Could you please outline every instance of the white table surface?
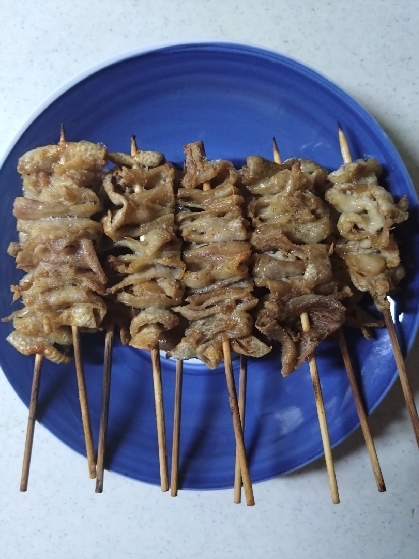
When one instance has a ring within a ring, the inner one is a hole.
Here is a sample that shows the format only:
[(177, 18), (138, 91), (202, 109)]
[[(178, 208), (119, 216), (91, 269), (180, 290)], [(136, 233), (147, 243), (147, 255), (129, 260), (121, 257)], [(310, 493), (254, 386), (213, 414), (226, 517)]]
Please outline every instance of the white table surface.
[[(372, 416), (370, 422), (388, 491), (378, 494), (361, 434), (357, 431), (333, 451), (342, 504), (331, 504), (323, 458), (293, 475), (254, 485), (256, 507), (234, 506), (231, 491), (198, 492), (184, 491), (175, 499), (152, 487), (106, 472), (104, 493), (96, 496), (92, 482), (87, 479), (85, 460), (66, 447), (41, 426), (37, 426), (28, 493), (18, 491), (27, 412), (4, 377), (0, 373), (0, 556), (5, 559), (165, 557), (170, 558), (279, 558), (283, 559), (326, 558), (412, 559), (419, 557), (419, 455), (398, 382)], [(29, 115), (55, 89), (89, 67), (113, 55), (156, 42), (207, 39), (248, 42), (292, 56), (328, 76), (366, 107), (386, 130), (400, 152), (416, 186), (419, 186), (419, 41), (418, 37), (419, 3), (409, 0), (394, 2), (382, 0), (311, 1), (187, 0), (178, 3), (167, 0), (140, 1), (74, 0), (70, 2), (2, 0), (0, 18), (0, 159)], [(417, 373), (418, 343), (408, 359), (409, 376), (419, 405), (419, 378)]]

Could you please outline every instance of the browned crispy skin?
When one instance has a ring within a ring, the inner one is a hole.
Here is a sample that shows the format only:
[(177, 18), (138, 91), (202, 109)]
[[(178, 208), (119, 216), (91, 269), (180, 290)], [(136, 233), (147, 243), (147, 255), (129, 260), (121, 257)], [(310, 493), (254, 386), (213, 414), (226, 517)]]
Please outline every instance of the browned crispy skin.
[[(230, 162), (222, 160), (208, 161), (205, 157), (201, 141), (185, 146), (186, 162), (186, 172), (177, 194), (179, 231), (185, 244), (183, 258), (186, 265), (185, 282), (187, 289), (186, 303), (173, 309), (189, 321), (184, 337), (169, 354), (178, 359), (200, 358), (209, 368), (216, 368), (223, 358), (222, 343), (225, 336), (229, 337), (233, 349), (239, 353), (256, 357), (264, 355), (271, 349), (253, 335), (253, 320), (249, 311), (257, 305), (258, 299), (252, 295), (253, 284), (249, 276), (249, 265), (251, 254), (249, 239), (249, 224), (243, 215), (242, 207), (244, 200), (237, 185), (238, 173)], [(202, 187), (207, 181), (211, 187), (208, 191)]]
[[(184, 291), (183, 279), (185, 266), (181, 259), (181, 247), (179, 239), (176, 237), (174, 183), (174, 169), (168, 164), (163, 163), (151, 169), (131, 156), (124, 157), (120, 154), (114, 160), (122, 164), (105, 178), (104, 189), (109, 199), (109, 209), (102, 221), (105, 233), (113, 242), (113, 253), (108, 256), (108, 263), (113, 279), (112, 284), (107, 290), (107, 295), (117, 304), (121, 304), (133, 310), (128, 326), (122, 330), (124, 341), (137, 348), (149, 350), (159, 347), (160, 343), (167, 348), (173, 342), (169, 333), (178, 326), (179, 320), (171, 308), (181, 303)], [(162, 158), (154, 157), (153, 161), (160, 162)]]
[[(241, 171), (241, 179), (253, 197), (247, 209), (254, 229), (251, 238), (253, 253), (253, 265), (252, 272), (256, 286), (265, 289), (265, 294), (257, 312), (256, 327), (269, 339), (278, 341), (282, 347), (282, 374), (287, 375), (294, 371), (314, 350), (317, 345), (344, 322), (346, 310), (338, 300), (349, 293), (332, 283), (332, 274), (327, 245), (319, 243), (325, 240), (331, 233), (329, 210), (323, 201), (314, 193), (316, 189), (320, 190), (327, 177), (326, 171), (315, 163), (305, 160), (288, 160), (283, 165), (252, 156)], [(311, 326), (309, 332), (303, 332), (300, 323), (300, 314), (308, 312)], [(328, 286), (322, 294), (322, 286)]]
[(103, 176), (102, 167), (107, 163), (107, 152), (105, 146), (84, 142), (77, 142), (41, 147), (24, 154), (19, 161), (18, 168), (23, 180), (23, 197), (16, 198), (13, 212), (18, 221), (19, 241), (11, 243), (8, 252), (16, 258), (17, 267), (27, 272), (19, 285), (11, 287), (15, 300), (21, 297), (24, 307), (2, 320), (13, 321), (15, 331), (7, 337), (14, 347), (26, 355), (37, 353), (57, 363), (67, 362), (69, 358), (54, 345), (67, 346), (71, 344), (71, 326), (93, 331), (97, 330), (106, 313), (106, 305), (103, 299), (107, 278), (98, 259), (97, 250), (102, 234), (102, 226), (91, 218), (103, 208), (99, 193)]
[[(315, 349), (319, 343), (340, 327), (345, 320), (345, 308), (340, 302), (332, 297), (312, 294), (308, 294), (284, 299), (269, 298), (257, 318), (256, 327), (268, 337), (282, 343), (282, 375), (287, 376), (300, 366)], [(307, 312), (309, 316), (311, 327), (307, 332), (302, 331), (300, 317), (302, 312)]]
[(337, 228), (340, 236), (336, 245), (336, 251), (346, 263), (353, 283), (358, 290), (371, 293), (378, 310), (389, 309), (387, 294), (393, 290), (405, 275), (405, 270), (401, 264), (398, 247), (391, 232), (394, 226), (406, 220), (408, 216), (406, 196), (396, 204), (391, 194), (378, 184), (378, 178), (381, 172), (380, 166), (373, 158), (344, 164), (340, 169), (329, 175), (329, 179), (332, 185), (325, 194), (325, 198), (338, 212)]

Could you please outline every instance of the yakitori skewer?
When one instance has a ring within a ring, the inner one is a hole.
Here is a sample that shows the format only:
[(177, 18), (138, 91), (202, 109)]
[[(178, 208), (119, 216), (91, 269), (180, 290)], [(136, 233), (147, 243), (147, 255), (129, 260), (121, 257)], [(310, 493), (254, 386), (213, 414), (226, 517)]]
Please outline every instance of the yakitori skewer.
[[(323, 398), (321, 386), (317, 368), (316, 360), (313, 353), (308, 358), (309, 367), (312, 380), (316, 407), (320, 428), (324, 451), (332, 502), (337, 505), (340, 501), (336, 477), (332, 455), (329, 435)], [(301, 325), (304, 332), (310, 331), (310, 323), (307, 311), (300, 314)], [(275, 138), (273, 138), (273, 155), (275, 163), (281, 164), (281, 156)]]
[[(409, 414), (415, 436), (418, 445), (419, 447), (419, 419), (415, 401), (409, 383), (404, 361), (397, 335), (391, 313), (389, 308), (382, 308), (385, 322), (389, 335), (397, 367), (402, 388), (406, 404)], [(338, 130), (341, 152), (344, 163), (349, 163), (353, 161), (345, 135), (341, 127), (339, 125)]]
[[(57, 363), (65, 363), (70, 360), (52, 346), (47, 344), (47, 347), (42, 350), (44, 353), (36, 352), (33, 381), (31, 394), (26, 438), (20, 488), (21, 491), (27, 491), (31, 455), (32, 453), (37, 403), (41, 374), (41, 369), (44, 354)], [(81, 407), (83, 427), (85, 438), (86, 450), (88, 461), (89, 476), (93, 479), (96, 475), (95, 457), (92, 438), (85, 386), (83, 368), (80, 355), (79, 342), (79, 334), (77, 326), (72, 326), (72, 334), (75, 360), (79, 391), (79, 396)], [(60, 139), (58, 145), (65, 148), (66, 142), (64, 126), (61, 126)], [(34, 164), (30, 154), (29, 156), (28, 163), (23, 163), (23, 168), (26, 169), (25, 165), (29, 165), (31, 169)], [(26, 350), (22, 348), (22, 351), (32, 353), (34, 348)], [(8, 338), (13, 339), (14, 333)], [(16, 339), (19, 340), (19, 334)]]
[[(152, 372), (154, 392), (156, 416), (158, 443), (159, 462), (161, 489), (164, 492), (168, 491), (169, 487), (169, 481), (167, 461), (167, 455), (164, 414), (163, 397), (163, 392), (161, 376), (161, 369), (159, 347), (157, 346), (150, 351), (151, 355)], [(131, 136), (131, 155), (135, 156), (138, 152), (135, 136)]]
[(198, 358), (211, 369), (215, 369), (224, 361), (229, 400), (233, 416), (234, 431), (247, 503), (252, 506), (254, 502), (238, 408), (237, 397), (231, 363), (231, 350), (250, 356), (259, 357), (269, 352), (270, 348), (253, 334), (253, 319), (249, 311), (257, 305), (258, 300), (253, 294), (253, 283), (249, 276), (249, 263), (251, 248), (248, 238), (248, 223), (243, 214), (244, 199), (237, 186), (239, 174), (231, 162), (219, 159), (207, 161), (202, 142), (198, 141), (185, 145), (185, 170), (180, 187), (177, 191), (177, 201), (178, 211), (176, 217), (179, 233), (184, 242), (183, 261), (185, 266), (184, 281), (186, 289), (186, 296), (180, 305), (172, 309), (187, 320), (182, 338), (167, 354), (179, 360)]
[[(88, 465), (89, 477), (92, 479), (96, 478), (96, 461), (88, 405), (86, 390), (83, 364), (81, 356), (79, 331), (77, 326), (72, 326), (72, 333), (74, 353), (75, 364), (77, 376), (78, 387), (82, 418), (83, 429), (84, 433)], [(65, 145), (66, 139), (64, 124), (62, 124), (61, 127), (59, 143), (61, 145)]]
[[(167, 460), (167, 454), (165, 428), (163, 397), (163, 389), (162, 385), (159, 346), (157, 346), (150, 351), (151, 355), (152, 372), (155, 403), (157, 429), (160, 477), (161, 490), (164, 492), (168, 491), (169, 487), (169, 480)], [(131, 136), (131, 155), (134, 156), (139, 152), (136, 142), (135, 136)]]
[[(116, 271), (116, 283), (106, 290), (109, 296), (114, 296), (118, 305), (132, 310), (132, 315), (128, 319), (129, 326), (124, 341), (134, 347), (150, 351), (156, 416), (161, 491), (167, 491), (169, 487), (160, 358), (160, 334), (167, 329), (173, 328), (177, 320), (174, 314), (170, 311), (171, 301), (178, 302), (179, 294), (169, 295), (166, 291), (181, 291), (173, 286), (174, 281), (162, 276), (162, 270), (172, 270), (177, 265), (174, 226), (173, 168), (165, 164), (163, 154), (139, 150), (132, 135), (130, 155), (110, 153), (108, 158), (117, 165), (114, 171), (104, 179), (104, 188), (113, 206), (102, 220), (105, 234), (113, 240), (116, 253), (108, 256), (108, 265)], [(125, 247), (121, 255), (118, 247)]]
[[(367, 417), (362, 400), (348, 350), (344, 333), (342, 328), (339, 328), (337, 333), (339, 345), (340, 347), (345, 368), (352, 391), (362, 431), (369, 455), (378, 490), (381, 492), (385, 491), (386, 489), (381, 469), (378, 460), (371, 432), (368, 423)], [(347, 144), (343, 152), (342, 151), (344, 159), (348, 156)], [(276, 144), (274, 140), (274, 152), (277, 151)]]
[[(96, 462), (93, 442), (90, 418), (87, 399), (83, 364), (81, 356), (79, 331), (77, 326), (72, 326), (72, 333), (74, 353), (75, 364), (77, 376), (78, 387), (82, 418), (83, 429), (84, 433), (88, 465), (89, 477), (93, 480), (96, 476)], [(61, 127), (59, 143), (61, 145), (65, 145), (66, 139), (64, 124), (62, 124)]]
[[(244, 440), (243, 431), (236, 391), (231, 358), (231, 349), (229, 340), (226, 335), (222, 345), (224, 361), (224, 366), (230, 406), (236, 443), (236, 458), (238, 462), (246, 498), (247, 505), (251, 506), (255, 505), (252, 486), (250, 477)], [(237, 505), (240, 501), (237, 497), (237, 475), (235, 475), (234, 496), (234, 501)], [(203, 191), (207, 191), (211, 189), (211, 185), (208, 181), (203, 184)]]

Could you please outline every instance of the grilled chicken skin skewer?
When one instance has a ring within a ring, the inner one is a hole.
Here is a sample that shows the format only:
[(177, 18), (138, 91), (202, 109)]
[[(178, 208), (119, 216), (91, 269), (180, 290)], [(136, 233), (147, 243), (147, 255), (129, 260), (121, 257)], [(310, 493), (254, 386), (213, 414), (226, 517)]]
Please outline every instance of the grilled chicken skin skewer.
[(138, 149), (132, 137), (130, 156), (111, 152), (110, 159), (116, 163), (116, 169), (105, 178), (104, 189), (111, 203), (108, 213), (102, 220), (105, 233), (112, 241), (114, 253), (106, 260), (113, 273), (113, 284), (106, 291), (116, 305), (123, 305), (132, 310), (128, 332), (124, 329), (122, 341), (136, 348), (150, 351), (151, 355), (156, 412), (161, 487), (162, 491), (167, 491), (169, 487), (167, 464), (165, 427), (159, 351), (163, 344), (167, 346), (169, 333), (178, 325), (179, 320), (172, 308), (182, 302), (184, 288), (183, 279), (185, 266), (180, 256), (180, 242), (176, 236), (174, 180), (174, 170), (158, 152), (145, 152)]
[[(119, 250), (108, 259), (115, 274), (106, 294), (116, 304), (125, 303), (131, 310), (131, 323), (125, 341), (152, 353), (162, 490), (168, 489), (163, 410), (159, 360), (160, 343), (178, 359), (177, 378), (180, 374), (183, 358), (200, 357), (211, 369), (224, 359), (238, 451), (235, 482), (235, 502), (239, 502), (242, 476), (249, 505), (253, 498), (243, 440), (243, 432), (231, 368), (231, 344), (244, 360), (246, 355), (260, 357), (271, 349), (253, 334), (253, 322), (245, 314), (259, 302), (250, 295), (253, 286), (246, 276), (249, 230), (235, 206), (242, 203), (235, 185), (238, 173), (226, 162), (208, 162), (195, 143), (187, 147), (187, 172), (178, 195), (179, 211), (177, 220), (186, 244), (185, 263), (180, 258), (180, 245), (176, 235), (172, 170), (156, 152), (139, 152), (133, 138), (131, 155), (108, 154), (117, 166), (113, 173), (106, 173), (105, 189), (113, 206), (101, 222)], [(102, 297), (107, 280), (95, 252), (102, 233), (91, 216), (103, 209), (99, 183), (107, 154), (98, 156), (102, 163), (92, 162), (93, 143), (69, 144), (62, 133), (58, 146), (61, 151), (48, 150), (46, 164), (43, 159), (49, 146), (30, 152), (22, 164), (25, 196), (14, 203), (20, 237), (8, 250), (28, 274), (12, 291), (24, 301), (25, 309), (11, 314), (15, 329), (8, 340), (23, 353), (36, 355), (21, 489), (26, 490), (42, 358), (65, 363), (69, 358), (57, 346), (74, 345), (90, 475), (95, 475), (94, 454), (86, 398), (79, 342), (80, 329), (95, 332), (102, 323), (107, 309)], [(281, 163), (277, 147), (273, 156), (278, 167), (267, 177), (255, 177), (255, 157), (239, 177), (256, 196), (249, 209), (255, 230), (252, 236), (255, 285), (276, 294), (274, 299), (266, 297), (256, 325), (262, 333), (280, 341), (286, 350), (282, 373), (288, 374), (308, 356), (316, 396), (322, 394), (312, 350), (321, 339), (337, 328), (341, 311), (339, 300), (347, 294), (339, 291), (325, 295), (330, 273), (326, 250), (314, 248), (329, 230), (327, 212), (310, 189), (322, 177), (321, 168), (304, 160)], [(390, 229), (407, 218), (407, 205), (404, 198), (396, 206), (376, 181), (378, 166), (373, 160), (348, 165), (328, 176), (333, 185), (326, 193), (326, 200), (341, 212), (338, 226), (341, 237), (335, 249), (347, 265), (356, 288), (371, 292), (378, 309), (383, 311), (398, 364), (402, 385), (418, 444), (419, 422), (415, 404), (405, 376), (403, 361), (388, 306), (387, 292), (398, 283), (404, 274)], [(339, 318), (316, 332), (316, 319), (311, 325), (305, 304), (317, 320), (323, 310), (316, 306), (322, 297), (329, 314)], [(165, 334), (178, 325), (177, 312), (190, 321), (185, 337), (174, 345)], [(281, 316), (289, 322), (272, 324), (272, 316), (280, 295), (291, 308)], [(288, 333), (294, 316), (299, 316), (301, 343), (292, 348)], [(102, 475), (96, 490), (103, 484), (103, 460), (106, 431), (104, 417), (101, 421)], [(352, 163), (344, 136), (340, 130), (342, 151), (346, 164)], [(359, 194), (363, 211), (346, 212)], [(318, 409), (323, 439), (327, 426), (320, 402)], [(49, 218), (64, 222), (65, 240)], [(330, 480), (333, 501), (339, 502), (336, 481)], [(183, 279), (188, 287), (187, 305), (183, 304)], [(167, 203), (167, 183), (172, 181), (172, 192)], [(111, 353), (111, 337), (107, 335), (107, 354)], [(213, 267), (205, 269), (205, 260), (213, 259)], [(30, 166), (37, 158), (42, 161), (40, 168)], [(291, 218), (279, 211), (286, 204)], [(271, 178), (283, 172), (278, 184)], [(277, 234), (268, 231), (272, 220)], [(346, 344), (339, 335), (343, 354)], [(70, 296), (65, 282), (70, 278)], [(325, 447), (326, 462), (331, 458)], [(241, 362), (241, 374), (247, 371)]]
[(248, 311), (258, 303), (252, 294), (252, 283), (248, 274), (248, 260), (250, 256), (250, 245), (248, 239), (247, 223), (242, 214), (241, 206), (243, 201), (235, 184), (238, 176), (232, 164), (221, 160), (207, 161), (201, 141), (185, 146), (186, 160), (186, 172), (177, 195), (177, 202), (180, 208), (177, 217), (180, 233), (185, 244), (183, 258), (186, 265), (185, 282), (187, 288), (186, 303), (174, 309), (189, 321), (184, 337), (169, 355), (180, 360), (198, 357), (210, 368), (215, 368), (224, 359), (225, 371), (236, 442), (247, 503), (252, 506), (254, 502), (245, 451), (231, 364), (231, 347), (239, 353), (256, 356), (266, 354), (271, 349), (253, 335), (253, 321)]
[(24, 270), (26, 274), (18, 286), (12, 286), (15, 300), (21, 296), (24, 308), (13, 313), (5, 320), (13, 320), (14, 331), (6, 339), (24, 355), (36, 354), (35, 367), (20, 490), (25, 491), (27, 487), (42, 359), (46, 358), (57, 363), (69, 363), (69, 357), (58, 348), (73, 344), (90, 478), (96, 475), (95, 457), (79, 343), (79, 331), (95, 332), (106, 314), (106, 305), (103, 298), (107, 278), (100, 265), (96, 251), (102, 235), (102, 225), (91, 218), (103, 207), (99, 194), (103, 167), (108, 160), (105, 146), (84, 142), (67, 142), (62, 128), (59, 144), (33, 149), (19, 159), (18, 169), (23, 179), (23, 196), (15, 199), (14, 214), (18, 220), (19, 242), (10, 244), (8, 252), (16, 258), (17, 267)]
[[(343, 317), (343, 307), (336, 301), (323, 296), (313, 296), (312, 292), (317, 285), (322, 285), (331, 278), (331, 270), (325, 246), (312, 246), (313, 240), (317, 243), (329, 235), (330, 225), (327, 208), (312, 192), (316, 183), (323, 184), (327, 175), (326, 171), (312, 162), (292, 160), (282, 164), (275, 138), (273, 144), (274, 163), (255, 156), (249, 157), (246, 165), (242, 170), (242, 179), (252, 195), (247, 207), (254, 230), (251, 240), (253, 251), (253, 275), (259, 288), (268, 290), (268, 294), (262, 297), (263, 306), (258, 311), (256, 325), (265, 335), (282, 343), (282, 373), (288, 375), (307, 358), (309, 362), (333, 501), (339, 502), (337, 486), (332, 457), (320, 382), (313, 352), (315, 347), (328, 334), (328, 328), (333, 331)], [(327, 326), (319, 329), (317, 335), (312, 335), (309, 317), (304, 307), (317, 314), (312, 315), (316, 323), (321, 321)], [(328, 321), (322, 317), (328, 304), (330, 308), (328, 314), (335, 319)], [(288, 303), (298, 308), (287, 315), (285, 309)], [(306, 335), (306, 344), (298, 340)]]
[(353, 283), (361, 291), (370, 293), (377, 309), (383, 313), (392, 346), (407, 407), (417, 443), (419, 447), (419, 419), (415, 402), (408, 380), (403, 358), (391, 314), (388, 293), (396, 287), (406, 273), (401, 263), (398, 248), (391, 231), (394, 226), (406, 220), (408, 216), (407, 210), (408, 202), (405, 196), (396, 204), (390, 193), (378, 184), (377, 178), (382, 170), (373, 158), (353, 162), (345, 135), (339, 126), (339, 139), (344, 163), (339, 170), (329, 175), (329, 180), (334, 184), (325, 194), (326, 199), (340, 214), (338, 224), (340, 238), (335, 249), (346, 264)]

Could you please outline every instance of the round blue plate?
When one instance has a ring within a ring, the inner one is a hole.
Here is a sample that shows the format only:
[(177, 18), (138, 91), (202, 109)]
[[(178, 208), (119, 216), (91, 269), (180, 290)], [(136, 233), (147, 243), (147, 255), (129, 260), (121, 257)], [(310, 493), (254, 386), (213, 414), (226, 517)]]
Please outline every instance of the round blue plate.
[[(400, 230), (402, 256), (408, 272), (395, 306), (398, 332), (405, 352), (412, 345), (417, 329), (419, 288), (417, 199), (400, 157), (376, 121), (341, 89), (316, 72), (282, 55), (248, 46), (224, 43), (196, 43), (170, 46), (126, 56), (94, 70), (58, 93), (33, 117), (5, 159), (0, 175), (3, 214), (1, 222), (1, 316), (7, 316), (12, 309), (9, 285), (17, 283), (22, 275), (15, 271), (14, 260), (5, 254), (9, 242), (17, 238), (11, 204), (22, 188), (16, 169), (18, 158), (29, 149), (58, 141), (60, 123), (65, 123), (68, 140), (102, 142), (112, 151), (128, 151), (130, 135), (135, 134), (140, 148), (162, 150), (169, 160), (183, 164), (183, 144), (203, 139), (208, 158), (226, 158), (240, 166), (251, 153), (271, 158), (272, 137), (276, 136), (283, 159), (291, 156), (312, 158), (331, 170), (342, 164), (337, 135), (338, 120), (345, 129), (354, 159), (373, 154), (384, 167), (384, 183), (396, 196), (409, 195), (411, 219)], [(288, 473), (323, 454), (309, 372), (306, 364), (288, 378), (280, 377), (280, 355), (276, 350), (265, 358), (249, 362), (245, 437), (253, 482)], [(235, 445), (223, 367), (211, 372), (199, 363), (185, 363), (184, 372), (180, 451), (180, 488), (211, 489), (233, 486)], [(150, 355), (116, 343), (114, 350), (106, 464), (109, 469), (142, 481), (159, 484), (158, 454)], [(58, 366), (44, 361), (39, 399), (39, 420), (62, 441), (80, 453), (85, 453), (74, 365)], [(332, 445), (337, 444), (358, 426), (356, 410), (336, 343), (323, 343), (317, 353)], [(368, 411), (372, 411), (388, 391), (397, 374), (387, 333), (384, 329), (377, 332), (375, 341), (366, 341), (356, 331), (346, 331)], [(100, 414), (103, 335), (84, 336), (82, 346), (93, 431), (97, 441)], [(9, 381), (26, 405), (29, 400), (34, 359), (21, 356), (4, 339), (11, 330), (11, 324), (0, 323), (0, 362)], [(175, 362), (162, 358), (162, 370), (168, 453), (170, 463), (175, 371)]]

